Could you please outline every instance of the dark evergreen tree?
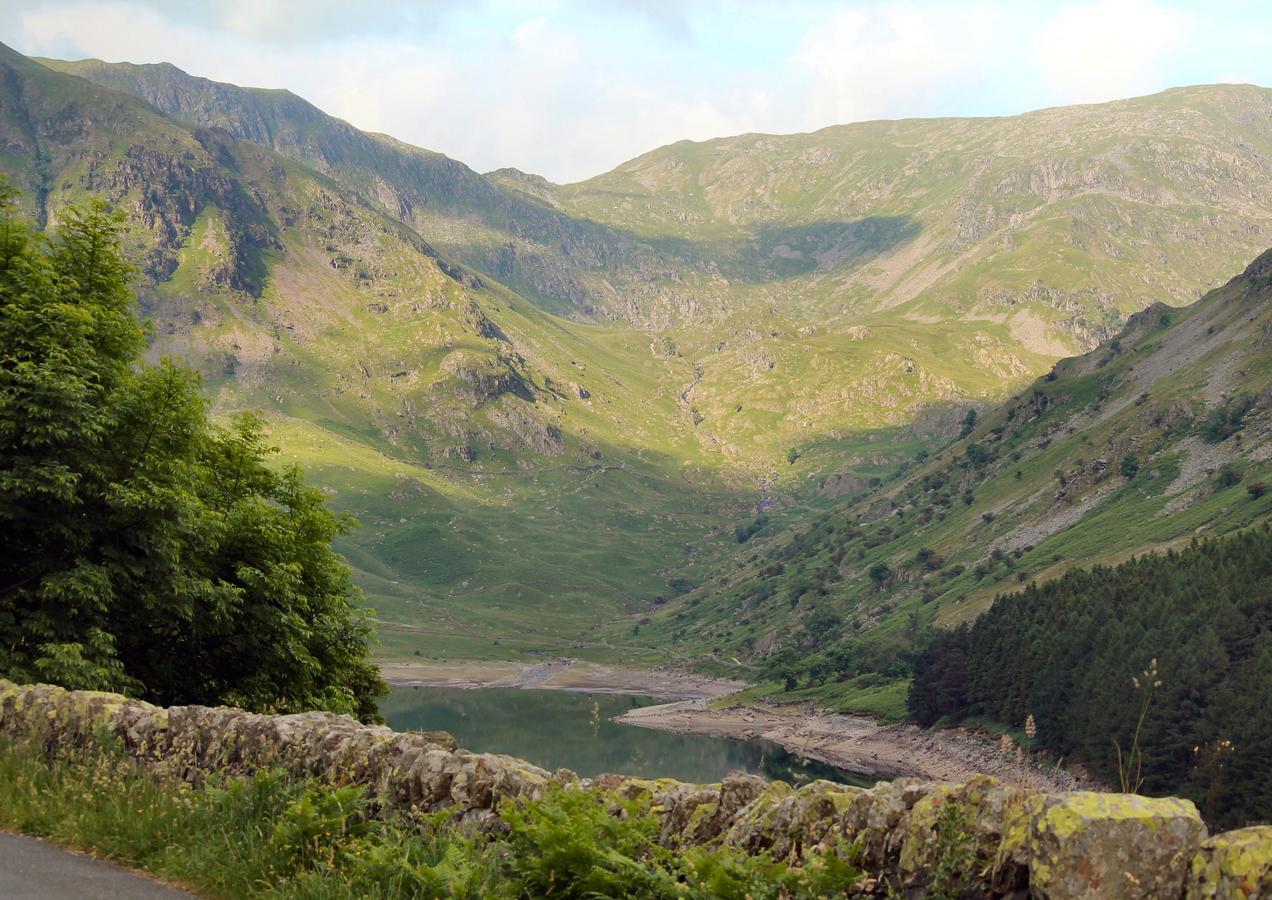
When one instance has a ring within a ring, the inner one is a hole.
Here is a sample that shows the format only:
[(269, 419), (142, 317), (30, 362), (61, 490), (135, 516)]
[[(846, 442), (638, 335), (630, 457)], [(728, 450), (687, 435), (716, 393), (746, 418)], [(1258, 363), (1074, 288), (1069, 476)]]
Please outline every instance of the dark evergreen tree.
[(1034, 715), (1040, 742), (1055, 753), (1079, 760), (1114, 785), (1139, 779), (1146, 793), (1181, 794), (1194, 799), (1215, 824), (1225, 826), (1272, 819), (1272, 716), (1266, 706), (1272, 694), (1272, 527), (1265, 525), (1225, 539), (1194, 543), (1184, 550), (1140, 557), (1117, 567), (1074, 571), (1050, 583), (1001, 598), (972, 627), (938, 635), (918, 658), (909, 696), (910, 711), (922, 723), (977, 714), (1018, 726)]

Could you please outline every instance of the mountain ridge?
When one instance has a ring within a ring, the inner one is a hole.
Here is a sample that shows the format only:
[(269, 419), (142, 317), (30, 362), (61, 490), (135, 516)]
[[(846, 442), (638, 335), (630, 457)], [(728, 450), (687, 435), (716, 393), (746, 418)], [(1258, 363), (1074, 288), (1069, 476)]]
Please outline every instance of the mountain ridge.
[[(242, 87), (193, 76), (168, 63), (140, 65), (104, 63), (96, 59), (72, 62), (44, 59), (49, 67), (140, 97), (165, 115), (202, 125), (224, 127), (234, 138), (267, 146), (289, 158), (309, 164), (357, 188), (389, 214), (419, 228), (458, 234), (459, 240), (439, 245), (450, 255), (529, 292), (554, 312), (588, 312), (614, 289), (586, 261), (609, 255), (623, 237), (584, 223), (575, 223), (537, 197), (510, 190), (442, 153), (413, 146), (390, 136), (368, 133), (326, 113), (291, 92)], [(546, 261), (552, 263), (547, 274), (536, 274)]]
[[(631, 334), (553, 317), (489, 277), (451, 261), (412, 230), (325, 175), (219, 130), (174, 123), (141, 101), (21, 60), (4, 79), (23, 88), (22, 102), (0, 100), (0, 136), (20, 127), (30, 109), (39, 127), (6, 166), (31, 198), (38, 160), (47, 158), (53, 189), (50, 213), (96, 192), (130, 213), (129, 247), (144, 269), (138, 289), (144, 311), (156, 325), (151, 355), (176, 354), (202, 370), (217, 410), (263, 409), (272, 421), (277, 440), (327, 488), (337, 509), (357, 514), (368, 526), (341, 544), (385, 620), (388, 646), (424, 638), (472, 654), (488, 653), (497, 635), (512, 633), (534, 648), (584, 632), (599, 615), (619, 615), (633, 604), (632, 589), (655, 594), (665, 582), (646, 562), (692, 541), (698, 549), (713, 517), (748, 494), (704, 465), (699, 446), (673, 401), (673, 385), (692, 377), (682, 361), (653, 355)], [(501, 623), (545, 608), (548, 637)], [(468, 588), (478, 570), (500, 574)], [(86, 110), (110, 110), (108, 126)], [(71, 133), (53, 126), (64, 119), (77, 126)], [(601, 556), (609, 565), (598, 571), (588, 562)], [(692, 485), (693, 507), (682, 497)]]
[[(985, 122), (897, 122), (832, 127), (854, 136), (842, 146), (821, 146), (819, 134), (714, 141), (740, 150), (727, 161), (684, 141), (636, 158), (644, 196), (601, 189), (637, 185), (622, 168), (574, 186), (504, 169), (483, 176), (454, 160), (343, 124), (300, 99), (268, 92), (261, 102), (303, 111), (274, 125), (239, 126), (270, 146), (237, 139), (216, 121), (261, 99), (253, 90), (205, 82), (174, 68), (48, 63), (139, 88), (141, 74), (158, 80), (152, 92), (174, 112), (208, 91), (223, 93), (193, 124), (135, 97), (9, 53), (0, 110), (0, 163), (48, 213), (95, 192), (131, 212), (133, 244), (149, 276), (139, 293), (157, 328), (153, 354), (177, 353), (203, 370), (218, 409), (263, 408), (275, 419), (280, 438), (367, 527), (343, 546), (386, 620), (386, 653), (530, 654), (581, 642), (601, 656), (653, 661), (688, 654), (654, 625), (650, 643), (627, 631), (671, 597), (704, 583), (733, 558), (733, 531), (765, 516), (755, 548), (775, 531), (827, 510), (957, 435), (968, 409), (985, 411), (1062, 358), (1109, 341), (1132, 315), (1158, 301), (1184, 302), (1216, 271), (1237, 269), (1272, 238), (1272, 91), (1195, 89), (1200, 113), (1171, 95), (1121, 101), (1150, 138), (1116, 142), (1120, 122), (1099, 120), (1109, 103), (1082, 111), (1089, 123), (1052, 149), (1015, 118)], [(966, 151), (971, 140), (1019, 142), (1025, 162)], [(905, 130), (911, 149), (861, 137), (871, 131)], [(1222, 212), (1230, 197), (1243, 193), (1252, 216)], [(325, 172), (305, 161), (335, 139)]]

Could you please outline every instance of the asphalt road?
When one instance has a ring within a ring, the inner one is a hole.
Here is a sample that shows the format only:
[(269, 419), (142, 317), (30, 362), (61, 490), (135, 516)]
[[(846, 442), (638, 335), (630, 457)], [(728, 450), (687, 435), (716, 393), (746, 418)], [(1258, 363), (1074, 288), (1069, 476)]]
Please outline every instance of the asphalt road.
[(7, 900), (173, 900), (177, 898), (192, 898), (191, 894), (165, 885), (107, 862), (67, 850), (34, 838), (0, 832), (0, 898)]

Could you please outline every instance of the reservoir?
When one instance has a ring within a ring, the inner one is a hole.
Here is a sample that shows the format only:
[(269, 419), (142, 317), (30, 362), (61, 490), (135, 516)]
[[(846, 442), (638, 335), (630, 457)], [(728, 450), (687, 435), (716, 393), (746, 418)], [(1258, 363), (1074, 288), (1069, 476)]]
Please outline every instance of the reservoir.
[(629, 710), (664, 702), (652, 698), (632, 695), (507, 688), (466, 689), (401, 685), (379, 704), (389, 726), (396, 730), (445, 730), (453, 735), (461, 747), (476, 752), (493, 752), (519, 757), (550, 771), (566, 767), (584, 778), (606, 773), (646, 777), (668, 777), (687, 782), (716, 782), (731, 772), (739, 770), (796, 783), (818, 778), (860, 784), (833, 767), (797, 757), (776, 744), (765, 740), (736, 741), (717, 737), (682, 735), (614, 723), (611, 719)]

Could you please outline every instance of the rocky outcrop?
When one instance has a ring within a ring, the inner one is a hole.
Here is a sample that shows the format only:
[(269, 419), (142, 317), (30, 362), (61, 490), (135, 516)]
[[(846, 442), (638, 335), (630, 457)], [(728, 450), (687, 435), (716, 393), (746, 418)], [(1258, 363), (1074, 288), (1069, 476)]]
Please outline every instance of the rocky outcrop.
[(1071, 794), (1030, 796), (1010, 811), (1007, 829), (1000, 845), (1000, 853), (1008, 864), (1027, 871), (1031, 892), (1048, 897), (1087, 897), (1120, 896), (1177, 897), (1183, 891), (1192, 861), (1207, 833), (1192, 802), (1173, 798), (1150, 799), (1134, 795), (1084, 792)]
[(460, 386), (459, 390), (474, 407), (488, 403), (505, 394), (511, 394), (525, 400), (533, 400), (533, 394), (517, 360), (503, 355), (487, 355), (465, 350), (453, 350), (441, 362), (441, 372), (454, 377)]
[(1272, 827), (1255, 827), (1211, 837), (1190, 801), (1088, 792), (1037, 793), (982, 776), (959, 786), (904, 779), (863, 789), (819, 781), (799, 787), (738, 773), (710, 786), (616, 776), (582, 779), (563, 769), (554, 774), (513, 757), (464, 751), (445, 733), (397, 732), (324, 712), (277, 716), (195, 706), (162, 708), (109, 693), (66, 690), (48, 685), (18, 686), (0, 679), (0, 735), (40, 738), (51, 753), (61, 748), (91, 748), (106, 735), (115, 738), (137, 762), (170, 776), (196, 781), (212, 773), (242, 775), (272, 767), (332, 783), (365, 785), (380, 814), (451, 809), (460, 826), (474, 832), (497, 828), (501, 806), (540, 796), (553, 785), (646, 799), (661, 821), (660, 841), (668, 847), (720, 843), (795, 861), (839, 841), (857, 842), (860, 863), (871, 875), (864, 889), (889, 896), (1030, 896), (1044, 898), (1255, 898), (1272, 896)]

